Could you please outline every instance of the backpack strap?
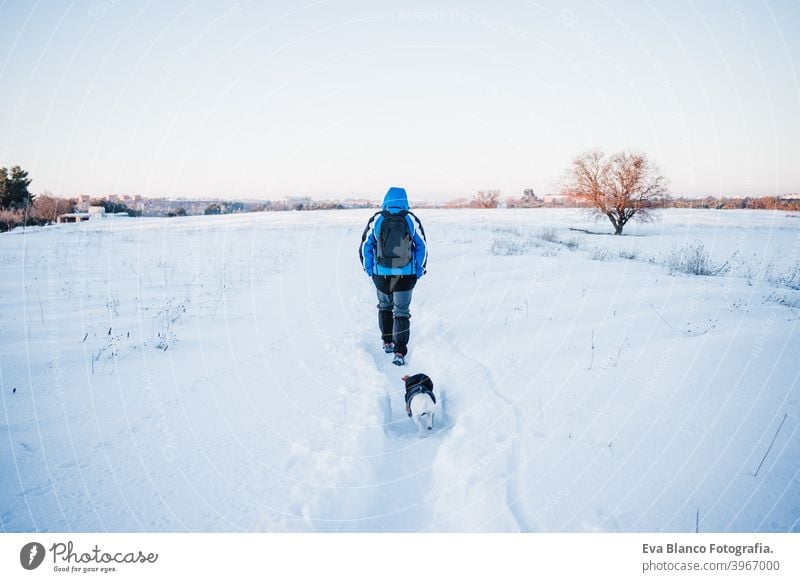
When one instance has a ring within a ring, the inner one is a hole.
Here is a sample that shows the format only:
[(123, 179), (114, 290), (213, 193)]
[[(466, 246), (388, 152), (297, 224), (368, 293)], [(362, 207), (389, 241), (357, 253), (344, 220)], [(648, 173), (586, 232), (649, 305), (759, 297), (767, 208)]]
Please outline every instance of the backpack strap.
[(371, 229), (373, 224), (378, 216), (382, 215), (383, 211), (379, 211), (372, 216), (368, 222), (362, 234), (361, 242), (359, 246), (359, 258), (362, 265), (364, 264), (363, 247), (366, 240)]
[(424, 229), (420, 220), (413, 212), (409, 211), (408, 210), (407, 214), (413, 217), (414, 220), (416, 224), (419, 228), (420, 233), (424, 241), (427, 242), (427, 241)]
[[(417, 226), (418, 226), (421, 237), (427, 245), (427, 241), (424, 229), (420, 220), (412, 211), (408, 211), (408, 213), (413, 219)], [(426, 253), (423, 263), (422, 267), (424, 273), (426, 268), (427, 262), (427, 255)]]

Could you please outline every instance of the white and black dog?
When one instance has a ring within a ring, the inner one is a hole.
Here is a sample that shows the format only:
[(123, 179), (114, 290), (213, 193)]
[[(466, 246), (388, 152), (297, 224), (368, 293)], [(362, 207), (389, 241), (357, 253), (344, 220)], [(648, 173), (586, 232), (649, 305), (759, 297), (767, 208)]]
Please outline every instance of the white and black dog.
[(421, 373), (413, 375), (407, 375), (402, 378), (405, 383), (406, 391), (405, 395), (406, 411), (409, 417), (412, 418), (421, 432), (433, 430), (437, 405), (436, 399), (433, 392), (433, 381), (426, 375)]

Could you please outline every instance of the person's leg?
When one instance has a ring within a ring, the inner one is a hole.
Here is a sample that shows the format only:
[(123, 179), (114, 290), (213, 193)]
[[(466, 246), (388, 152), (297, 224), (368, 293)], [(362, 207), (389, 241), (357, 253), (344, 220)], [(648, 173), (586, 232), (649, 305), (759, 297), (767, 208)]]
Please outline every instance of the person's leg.
[(407, 346), (410, 339), (410, 305), (413, 288), (406, 291), (395, 291), (392, 295), (394, 306), (394, 318), (393, 327), (395, 348), (395, 352), (403, 355), (407, 355)]
[(384, 293), (376, 289), (379, 303), (377, 304), (378, 310), (379, 327), (384, 344), (389, 343), (393, 341), (393, 299), (391, 294)]

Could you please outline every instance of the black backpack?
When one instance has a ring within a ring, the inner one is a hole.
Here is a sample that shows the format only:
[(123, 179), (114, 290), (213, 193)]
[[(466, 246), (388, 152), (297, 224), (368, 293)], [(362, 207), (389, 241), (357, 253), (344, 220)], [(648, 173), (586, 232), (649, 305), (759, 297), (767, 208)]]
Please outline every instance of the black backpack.
[(385, 210), (381, 214), (383, 219), (377, 239), (376, 259), (379, 265), (388, 268), (401, 268), (406, 266), (411, 262), (413, 255), (411, 234), (406, 217), (408, 213), (405, 209), (395, 215)]

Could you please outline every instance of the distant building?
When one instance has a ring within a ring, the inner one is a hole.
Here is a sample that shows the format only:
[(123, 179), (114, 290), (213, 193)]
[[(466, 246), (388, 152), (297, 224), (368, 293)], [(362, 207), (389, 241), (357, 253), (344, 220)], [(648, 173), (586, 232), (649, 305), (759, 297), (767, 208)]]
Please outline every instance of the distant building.
[(129, 218), (128, 213), (124, 212), (110, 213), (106, 213), (105, 208), (101, 206), (90, 206), (87, 212), (78, 212), (61, 214), (57, 218), (57, 223), (68, 223), (81, 222), (89, 220), (99, 220), (109, 218)]
[(77, 202), (75, 208), (80, 212), (87, 212), (90, 205), (90, 196), (85, 194), (80, 194), (77, 198)]
[(88, 212), (76, 212), (72, 213), (68, 213), (62, 214), (57, 216), (57, 223), (72, 223), (85, 221), (89, 220), (90, 216)]

